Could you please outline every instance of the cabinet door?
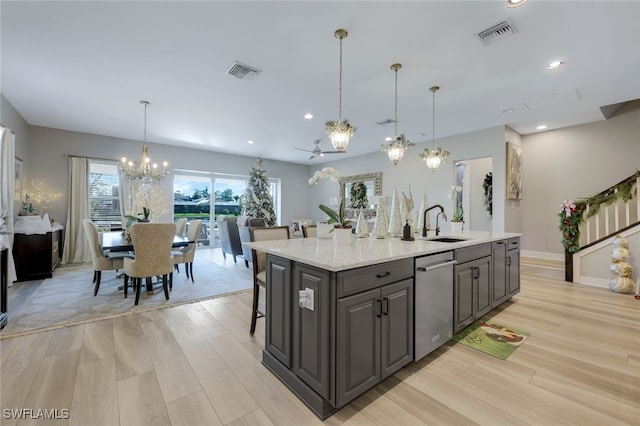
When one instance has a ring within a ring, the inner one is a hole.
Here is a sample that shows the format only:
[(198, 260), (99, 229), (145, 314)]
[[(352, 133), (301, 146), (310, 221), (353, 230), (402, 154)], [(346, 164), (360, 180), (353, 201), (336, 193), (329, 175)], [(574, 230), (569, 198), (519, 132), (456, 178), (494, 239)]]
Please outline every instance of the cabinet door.
[(336, 349), (337, 353), (336, 360), (336, 406), (341, 407), (379, 382), (380, 378), (380, 319), (382, 315), (382, 304), (379, 288), (337, 300)]
[[(293, 372), (316, 392), (324, 398), (329, 400), (331, 387), (330, 378), (330, 295), (330, 272), (299, 263), (294, 263), (292, 284), (293, 292), (292, 320), (293, 326)], [(313, 310), (300, 307), (298, 303), (299, 291), (307, 289), (312, 290), (314, 301)]]
[(407, 279), (402, 281), (382, 287), (381, 292), (382, 303), (381, 342), (381, 380), (386, 378), (413, 360), (413, 279)]
[(454, 266), (454, 334), (463, 329), (474, 321), (474, 304), (475, 292), (474, 290), (475, 270), (474, 261), (461, 264)]
[(491, 289), (492, 281), (491, 270), (492, 272), (491, 263), (491, 256), (486, 257), (475, 261), (476, 275), (475, 279), (476, 293), (476, 304), (474, 314), (475, 319), (477, 319), (491, 310)]
[(491, 310), (507, 300), (508, 294), (507, 284), (508, 282), (506, 261), (507, 253), (507, 246), (506, 241), (497, 241), (492, 243), (492, 256), (493, 274), (492, 297)]
[(291, 368), (291, 307), (292, 303), (291, 286), (291, 264), (289, 260), (283, 259), (275, 256), (267, 255), (266, 266), (266, 280), (267, 284), (266, 299), (266, 325), (265, 346), (268, 351), (288, 368)]
[(520, 249), (507, 250), (507, 255), (508, 281), (508, 296), (512, 297), (520, 292)]

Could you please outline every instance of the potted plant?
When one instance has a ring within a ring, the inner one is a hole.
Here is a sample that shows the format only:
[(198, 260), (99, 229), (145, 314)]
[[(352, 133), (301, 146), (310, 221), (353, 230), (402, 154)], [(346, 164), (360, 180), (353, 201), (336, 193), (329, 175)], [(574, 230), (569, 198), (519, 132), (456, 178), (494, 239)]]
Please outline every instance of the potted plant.
[(332, 230), (330, 232), (334, 232), (334, 239), (338, 245), (350, 245), (352, 229), (351, 220), (345, 218), (345, 203), (343, 198), (337, 211), (325, 205), (319, 205), (319, 207), (323, 212), (329, 216), (328, 223), (334, 225)]
[(462, 233), (464, 221), (464, 213), (462, 208), (458, 207), (454, 213), (453, 218), (452, 216), (451, 224), (452, 234), (456, 235)]

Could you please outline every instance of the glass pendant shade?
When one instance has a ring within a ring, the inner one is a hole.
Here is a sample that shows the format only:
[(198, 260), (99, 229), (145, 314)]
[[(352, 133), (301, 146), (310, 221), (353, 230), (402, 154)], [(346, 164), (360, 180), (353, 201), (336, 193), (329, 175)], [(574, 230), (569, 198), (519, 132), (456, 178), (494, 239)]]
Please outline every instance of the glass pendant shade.
[(430, 170), (435, 171), (439, 168), (442, 163), (442, 157), (434, 153), (427, 156), (425, 160), (427, 166)]
[(330, 139), (331, 143), (335, 150), (342, 152), (346, 151), (346, 149), (353, 134), (355, 129), (349, 124), (347, 120), (342, 121), (331, 121), (326, 123), (325, 128)]

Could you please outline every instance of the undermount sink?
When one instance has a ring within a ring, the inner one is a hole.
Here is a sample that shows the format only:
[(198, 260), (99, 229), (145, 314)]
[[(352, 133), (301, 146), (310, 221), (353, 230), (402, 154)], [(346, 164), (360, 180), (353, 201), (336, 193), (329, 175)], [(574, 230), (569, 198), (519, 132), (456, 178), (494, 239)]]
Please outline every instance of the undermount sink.
[(441, 242), (448, 243), (453, 243), (457, 242), (466, 241), (467, 239), (468, 238), (451, 237), (447, 236), (443, 236), (441, 237), (434, 237), (426, 238), (427, 241)]

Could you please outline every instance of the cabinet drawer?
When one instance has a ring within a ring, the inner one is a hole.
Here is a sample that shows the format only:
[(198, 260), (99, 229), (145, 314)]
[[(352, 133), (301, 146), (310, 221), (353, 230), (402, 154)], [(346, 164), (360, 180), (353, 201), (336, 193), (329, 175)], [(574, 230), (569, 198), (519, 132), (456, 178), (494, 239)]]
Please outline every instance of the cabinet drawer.
[(512, 238), (507, 241), (507, 250), (515, 249), (520, 247), (520, 238), (518, 237), (514, 237), (516, 238)]
[(462, 248), (455, 250), (455, 259), (457, 260), (458, 264), (477, 259), (483, 257), (491, 255), (491, 244), (489, 243), (479, 245)]
[(359, 268), (337, 273), (337, 297), (340, 298), (408, 278), (413, 277), (413, 258), (400, 260)]

